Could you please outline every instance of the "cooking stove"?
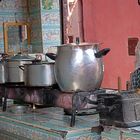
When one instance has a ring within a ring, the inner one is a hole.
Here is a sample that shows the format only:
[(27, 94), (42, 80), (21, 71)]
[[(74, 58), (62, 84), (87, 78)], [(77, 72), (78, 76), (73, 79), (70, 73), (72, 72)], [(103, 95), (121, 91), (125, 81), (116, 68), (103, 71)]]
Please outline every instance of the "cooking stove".
[(6, 110), (7, 99), (12, 99), (20, 101), (27, 103), (31, 103), (37, 105), (46, 105), (46, 100), (47, 96), (46, 92), (56, 90), (54, 89), (58, 89), (58, 86), (56, 85), (54, 85), (50, 87), (37, 87), (29, 86), (25, 86), (24, 83), (4, 83), (6, 84), (1, 84), (0, 87), (0, 95), (1, 95), (0, 97), (3, 97), (4, 98), (3, 103), (3, 111), (7, 111)]
[(75, 119), (76, 115), (88, 115), (99, 114), (99, 116), (100, 124), (104, 125), (122, 127), (126, 128), (130, 127), (139, 126), (140, 124), (140, 94), (136, 93), (136, 91), (135, 90), (123, 91), (114, 93), (113, 91), (109, 93), (104, 89), (97, 89), (99, 90), (89, 91), (87, 92), (79, 91), (73, 94), (72, 101), (71, 117), (71, 121), (70, 126), (74, 126), (75, 124)]
[[(7, 107), (7, 99), (12, 99), (16, 100), (21, 101), (27, 104), (39, 105), (45, 107), (59, 107), (64, 108), (64, 111), (66, 115), (71, 115), (71, 117), (70, 126), (74, 126), (75, 122), (75, 119), (76, 115), (88, 115), (98, 113), (94, 111), (89, 113), (88, 111), (95, 108), (96, 105), (92, 104), (96, 102), (96, 94), (98, 93), (105, 92), (105, 90), (99, 90), (89, 91), (83, 92), (85, 91), (79, 91), (71, 93), (62, 92), (59, 88), (58, 85), (54, 85), (50, 87), (35, 87), (25, 86), (24, 83), (6, 83), (0, 85), (0, 92), (1, 102), (3, 97), (5, 99), (1, 103), (3, 111), (6, 111)], [(80, 113), (78, 113), (82, 111), (84, 112)], [(92, 100), (89, 99), (91, 98)]]
[[(72, 128), (75, 124), (76, 116), (99, 114), (99, 119), (101, 124), (104, 125), (112, 125), (120, 127), (130, 127), (140, 125), (140, 95), (135, 92), (134, 90), (118, 92), (112, 90), (109, 94), (107, 91), (109, 90), (103, 89), (97, 89), (90, 91), (78, 91), (71, 93), (63, 92), (59, 89), (58, 85), (54, 85), (50, 87), (30, 87), (24, 85), (24, 83), (6, 83), (0, 85), (0, 103), (2, 106), (3, 111), (6, 111), (7, 107), (7, 99), (12, 99), (24, 102), (26, 104), (38, 105), (42, 107), (60, 107), (64, 109), (64, 111), (65, 115), (69, 115), (71, 116), (70, 125)], [(1, 99), (4, 98), (4, 100)]]

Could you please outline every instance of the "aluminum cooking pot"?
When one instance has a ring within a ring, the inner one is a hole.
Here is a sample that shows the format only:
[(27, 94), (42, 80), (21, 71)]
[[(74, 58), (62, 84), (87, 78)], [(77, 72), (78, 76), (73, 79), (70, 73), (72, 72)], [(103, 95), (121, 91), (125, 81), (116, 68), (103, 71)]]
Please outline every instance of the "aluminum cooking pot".
[(26, 86), (51, 86), (55, 84), (56, 84), (56, 82), (54, 74), (54, 63), (50, 63), (44, 62), (41, 63), (37, 62), (38, 63), (33, 62), (32, 64), (24, 64), (24, 66), (19, 66), (21, 70), (22, 69), (24, 72), (24, 81)]
[(12, 58), (7, 59), (6, 62), (7, 79), (6, 83), (7, 82), (14, 83), (24, 82), (24, 80), (23, 71), (20, 69), (19, 68), (20, 65), (28, 64), (32, 63), (32, 61), (36, 58), (29, 57), (31, 56), (24, 55), (20, 53), (16, 55), (11, 57)]
[(5, 62), (0, 61), (0, 84), (5, 83), (6, 79), (5, 66)]
[(103, 67), (103, 63), (102, 56), (106, 55), (110, 50), (109, 48), (105, 48), (105, 49), (99, 51), (99, 44), (93, 44), (85, 43), (77, 44), (74, 43), (70, 44), (66, 44), (58, 47), (58, 50), (56, 58), (54, 53), (53, 55), (49, 53), (46, 54), (49, 58), (54, 59), (55, 59), (55, 75), (56, 81), (58, 84), (61, 90), (67, 92), (71, 92), (79, 90), (86, 91), (92, 90), (100, 88), (103, 78), (103, 71), (104, 73)]
[(8, 56), (7, 54), (3, 53), (1, 54), (0, 55), (0, 84), (2, 84), (6, 82), (7, 76), (7, 72), (5, 67), (6, 67), (5, 63), (6, 65), (5, 60)]

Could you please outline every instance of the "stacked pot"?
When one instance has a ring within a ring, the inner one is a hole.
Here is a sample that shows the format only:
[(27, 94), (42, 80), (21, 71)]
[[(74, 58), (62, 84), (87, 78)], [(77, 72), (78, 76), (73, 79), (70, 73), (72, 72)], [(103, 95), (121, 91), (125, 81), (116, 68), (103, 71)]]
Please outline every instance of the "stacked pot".
[(38, 61), (34, 58), (27, 55), (24, 55), (20, 53), (16, 55), (9, 58), (7, 58), (0, 62), (0, 84), (9, 83), (23, 83), (23, 81), (26, 86), (50, 86), (56, 83), (54, 75), (54, 63), (48, 63), (46, 62)]
[(54, 75), (54, 63), (43, 62), (39, 61), (41, 62), (37, 61), (33, 61), (33, 63), (31, 64), (24, 64), (24, 66), (20, 66), (20, 67), (24, 72), (24, 81), (26, 86), (34, 86), (38, 87), (45, 86), (51, 86), (55, 84), (56, 82)]
[(50, 86), (56, 83), (55, 81), (54, 74), (54, 63), (49, 63), (43, 62), (42, 64), (42, 61), (38, 61), (34, 58), (27, 55), (24, 55), (20, 53), (16, 55), (6, 59), (5, 60), (0, 62), (0, 83), (23, 83), (23, 81), (26, 86)]
[(9, 83), (19, 83), (24, 82), (24, 75), (23, 71), (19, 68), (20, 65), (31, 64), (32, 62), (35, 58), (33, 58), (27, 55), (24, 55), (20, 53), (16, 55), (9, 58), (5, 60), (5, 71), (6, 75), (5, 79), (6, 77), (6, 82)]

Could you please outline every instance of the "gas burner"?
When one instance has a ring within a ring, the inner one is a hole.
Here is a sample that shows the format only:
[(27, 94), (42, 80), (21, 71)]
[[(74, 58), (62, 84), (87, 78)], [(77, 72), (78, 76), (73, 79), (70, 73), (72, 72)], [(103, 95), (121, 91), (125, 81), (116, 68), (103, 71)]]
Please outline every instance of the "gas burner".
[[(70, 110), (66, 110), (64, 111), (68, 114), (71, 114), (71, 120), (70, 125), (72, 128), (75, 124), (75, 119), (77, 115), (93, 115), (99, 113), (99, 112), (92, 109), (97, 109), (97, 95), (103, 93), (104, 93), (107, 91), (103, 89), (96, 89), (98, 90), (88, 91), (78, 91), (73, 94), (72, 103), (72, 109)], [(93, 111), (90, 111), (91, 110)]]

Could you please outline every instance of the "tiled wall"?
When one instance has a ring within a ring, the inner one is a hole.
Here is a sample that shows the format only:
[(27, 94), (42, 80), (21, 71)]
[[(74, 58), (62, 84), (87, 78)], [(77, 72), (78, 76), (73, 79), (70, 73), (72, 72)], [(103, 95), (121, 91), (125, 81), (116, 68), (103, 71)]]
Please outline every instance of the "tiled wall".
[(0, 3), (0, 52), (3, 52), (4, 50), (3, 32), (3, 22), (12, 21), (16, 21), (14, 20), (21, 21), (26, 21), (27, 13), (27, 9), (26, 11), (27, 5), (26, 0), (2, 0)]
[(15, 12), (16, 14), (16, 20), (19, 21), (27, 21), (31, 23), (31, 43), (33, 50), (34, 54), (36, 52), (42, 52), (44, 53), (49, 50), (47, 49), (51, 46), (55, 46), (60, 45), (61, 41), (61, 37), (60, 20), (59, 1), (60, 0), (28, 0), (29, 8), (29, 14), (28, 16), (27, 0), (2, 0), (0, 3), (0, 52), (3, 52), (4, 48), (3, 35), (3, 22), (10, 21), (15, 21)]
[(60, 11), (59, 0), (41, 0), (41, 16), (42, 26), (43, 48), (43, 52), (47, 52), (49, 48), (49, 50), (52, 49), (48, 47), (55, 46), (57, 46), (61, 44), (61, 33), (60, 16)]
[(60, 17), (60, 13), (59, 0), (30, 0), (29, 6), (30, 16), (30, 21), (32, 25), (32, 30), (31, 28), (32, 33), (31, 40), (31, 44), (33, 48), (33, 52), (41, 52), (46, 53), (48, 50), (55, 51), (54, 47), (52, 50), (52, 46), (56, 46), (61, 44), (61, 32)]
[(41, 10), (40, 6), (41, 6), (40, 2), (42, 1), (38, 0), (29, 0), (29, 11), (30, 15), (29, 16), (29, 20), (31, 24), (31, 43), (33, 51), (34, 52), (43, 52), (42, 39), (41, 18)]

